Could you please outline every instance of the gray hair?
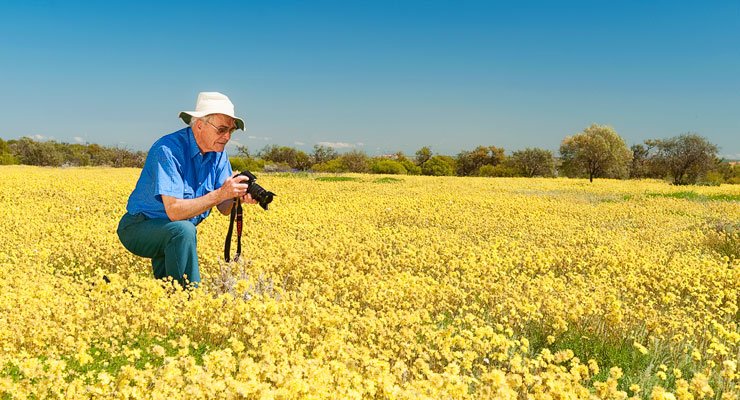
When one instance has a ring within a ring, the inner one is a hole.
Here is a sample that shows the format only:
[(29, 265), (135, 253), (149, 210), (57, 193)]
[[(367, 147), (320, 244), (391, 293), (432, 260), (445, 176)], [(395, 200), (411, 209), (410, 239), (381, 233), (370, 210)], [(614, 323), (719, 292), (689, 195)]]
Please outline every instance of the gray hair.
[(202, 120), (206, 122), (208, 122), (211, 120), (211, 116), (214, 114), (209, 114), (202, 117), (191, 117), (191, 119), (189, 125), (192, 129), (198, 120)]

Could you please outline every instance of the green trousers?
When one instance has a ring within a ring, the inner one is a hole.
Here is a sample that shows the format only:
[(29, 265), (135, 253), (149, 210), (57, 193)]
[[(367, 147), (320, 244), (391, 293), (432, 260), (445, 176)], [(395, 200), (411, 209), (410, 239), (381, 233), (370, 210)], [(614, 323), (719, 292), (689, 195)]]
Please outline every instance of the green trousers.
[(137, 256), (151, 258), (154, 277), (160, 279), (167, 277), (171, 277), (183, 287), (190, 283), (197, 286), (200, 280), (196, 240), (196, 226), (189, 221), (171, 221), (167, 219), (148, 218), (142, 214), (132, 215), (127, 213), (121, 218), (117, 231), (119, 238), (124, 247)]

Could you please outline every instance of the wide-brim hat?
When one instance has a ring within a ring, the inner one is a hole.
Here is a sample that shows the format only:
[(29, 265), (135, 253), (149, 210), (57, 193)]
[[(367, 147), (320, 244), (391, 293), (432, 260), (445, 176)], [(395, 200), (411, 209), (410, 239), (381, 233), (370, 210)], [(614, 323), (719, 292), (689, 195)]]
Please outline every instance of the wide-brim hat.
[(245, 130), (245, 125), (243, 120), (235, 116), (234, 106), (227, 96), (218, 92), (199, 92), (197, 99), (195, 111), (184, 111), (180, 112), (179, 116), (186, 124), (190, 124), (192, 117), (200, 118), (212, 114), (223, 114), (233, 118), (238, 129)]

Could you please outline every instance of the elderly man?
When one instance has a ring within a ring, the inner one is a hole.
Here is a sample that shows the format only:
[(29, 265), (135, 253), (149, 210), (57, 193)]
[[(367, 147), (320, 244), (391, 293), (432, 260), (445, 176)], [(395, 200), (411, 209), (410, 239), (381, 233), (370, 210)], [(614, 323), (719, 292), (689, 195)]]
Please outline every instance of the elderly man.
[(216, 206), (222, 214), (229, 215), (235, 197), (240, 197), (242, 202), (255, 204), (247, 190), (246, 177), (234, 175), (224, 149), (236, 129), (244, 130), (244, 121), (235, 116), (233, 103), (224, 95), (216, 92), (203, 92), (198, 95), (195, 111), (180, 112), (179, 117), (190, 126), (162, 137), (152, 145), (135, 188), (128, 199), (127, 212), (120, 221), (117, 232), (122, 244), (135, 255), (151, 258), (155, 279), (170, 277), (184, 287), (190, 283), (197, 286), (200, 280), (196, 242), (196, 226), (209, 215), (211, 208)]

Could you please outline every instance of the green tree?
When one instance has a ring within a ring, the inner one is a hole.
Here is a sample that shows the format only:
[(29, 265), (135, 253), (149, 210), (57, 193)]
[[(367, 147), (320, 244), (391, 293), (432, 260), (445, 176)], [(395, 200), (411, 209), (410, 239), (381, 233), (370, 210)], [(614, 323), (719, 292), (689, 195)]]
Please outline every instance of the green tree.
[(358, 150), (354, 150), (343, 154), (339, 157), (342, 161), (343, 165), (346, 167), (349, 172), (364, 173), (370, 171), (370, 160), (368, 156), (363, 152)]
[(0, 154), (7, 154), (11, 153), (11, 150), (9, 145), (7, 142), (0, 138)]
[(537, 176), (550, 177), (554, 175), (554, 160), (552, 152), (548, 150), (537, 148), (527, 148), (523, 150), (512, 152), (510, 163), (518, 172), (521, 176), (532, 177)]
[(313, 148), (313, 151), (310, 158), (310, 162), (313, 164), (324, 163), (331, 160), (338, 158), (338, 154), (334, 148), (330, 147), (316, 144)]
[(236, 157), (247, 158), (251, 158), (251, 157), (248, 146), (242, 145), (237, 145), (236, 147), (237, 151), (235, 155)]
[(425, 146), (415, 152), (415, 159), (416, 165), (420, 166), (422, 165), (429, 160), (432, 156), (432, 152), (430, 147), (426, 146)]
[(622, 178), (628, 174), (628, 169), (632, 154), (621, 137), (611, 127), (593, 124), (578, 134), (566, 137), (562, 142), (560, 148), (562, 168), (566, 175), (572, 177), (588, 176), (590, 182), (597, 177)]
[(310, 167), (310, 157), (305, 152), (286, 146), (268, 145), (260, 151), (259, 156), (264, 160), (279, 164), (287, 164), (291, 169), (306, 170)]
[(420, 166), (416, 165), (413, 161), (406, 159), (407, 160), (400, 161), (400, 162), (406, 170), (408, 175), (420, 175), (422, 174), (422, 170)]
[(657, 166), (668, 173), (676, 185), (695, 184), (697, 180), (714, 166), (719, 147), (711, 143), (706, 138), (694, 133), (686, 133), (667, 139), (659, 139), (652, 141), (656, 147), (656, 153), (652, 160)]
[(501, 163), (505, 160), (504, 149), (493, 146), (479, 146), (471, 151), (463, 151), (457, 155), (456, 159), (457, 163), (457, 174), (460, 176), (467, 176), (476, 175), (478, 171), (482, 166), (487, 165), (495, 166)]
[(454, 175), (455, 171), (455, 160), (448, 156), (435, 155), (428, 159), (422, 166), (422, 172), (424, 175), (439, 176), (450, 176)]
[(10, 146), (6, 141), (0, 139), (0, 165), (9, 165), (18, 164), (19, 160), (12, 154)]

